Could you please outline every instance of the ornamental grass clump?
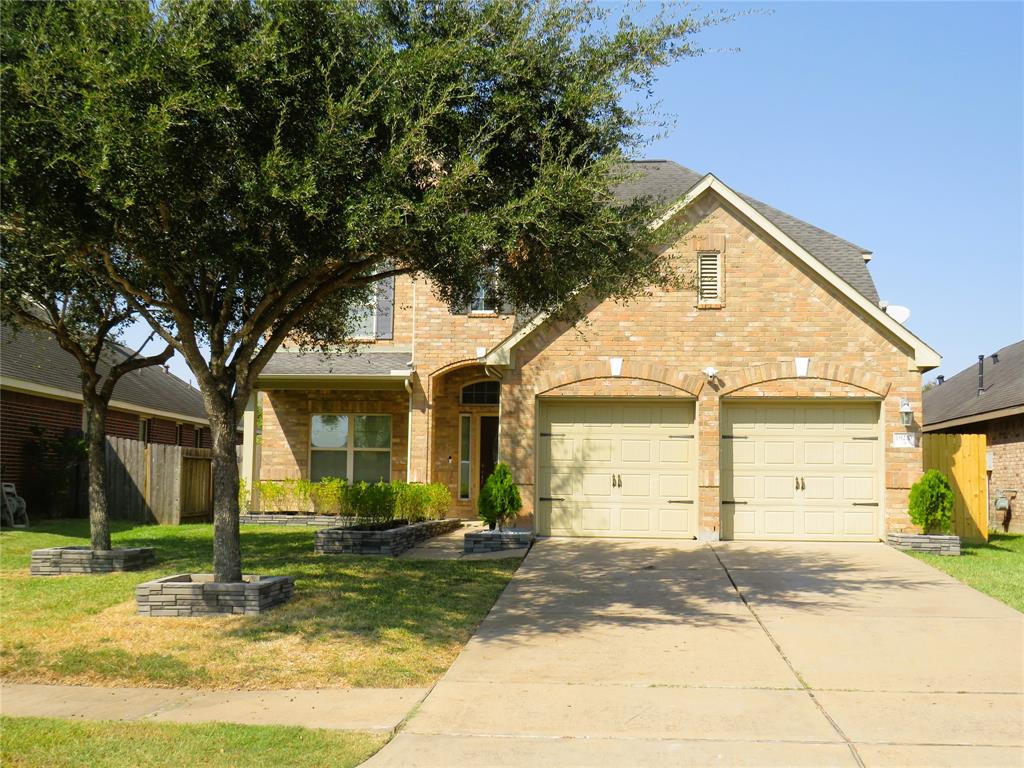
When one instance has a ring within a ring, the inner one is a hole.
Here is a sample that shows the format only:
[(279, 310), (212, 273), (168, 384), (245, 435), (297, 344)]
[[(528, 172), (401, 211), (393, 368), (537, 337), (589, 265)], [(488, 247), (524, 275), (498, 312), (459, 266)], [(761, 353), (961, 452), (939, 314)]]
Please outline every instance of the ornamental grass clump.
[(514, 481), (511, 471), (505, 463), (499, 463), (492, 474), (488, 477), (479, 495), (478, 504), (478, 510), (480, 518), (487, 523), (490, 529), (501, 530), (503, 523), (513, 521), (522, 507), (522, 499), (518, 488)]
[(933, 469), (927, 471), (911, 489), (909, 499), (909, 514), (913, 523), (921, 528), (924, 534), (946, 533), (950, 527), (954, 502), (954, 494), (948, 480), (943, 473)]

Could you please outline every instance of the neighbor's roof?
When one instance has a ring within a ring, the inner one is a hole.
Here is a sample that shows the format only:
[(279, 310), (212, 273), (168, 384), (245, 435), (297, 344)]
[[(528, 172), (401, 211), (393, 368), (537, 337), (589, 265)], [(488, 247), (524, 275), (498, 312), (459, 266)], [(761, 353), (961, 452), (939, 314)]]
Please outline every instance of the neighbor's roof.
[(955, 420), (964, 420), (969, 423), (996, 417), (995, 412), (1004, 412), (1008, 409), (1024, 408), (1024, 339), (1001, 349), (984, 359), (984, 391), (978, 394), (978, 366), (976, 362), (923, 394), (924, 422), (926, 427)]
[[(877, 305), (879, 297), (864, 257), (871, 252), (764, 203), (741, 193), (737, 193), (742, 199), (869, 300)], [(683, 198), (687, 192), (706, 176), (668, 160), (642, 160), (629, 163), (629, 171), (639, 175), (616, 187), (615, 198), (625, 202), (641, 197), (649, 197), (653, 201), (667, 206)]]
[[(56, 390), (77, 400), (81, 400), (81, 381), (79, 364), (71, 354), (62, 349), (52, 335), (34, 329), (16, 328), (3, 322), (0, 326), (0, 378), (6, 385), (40, 393), (44, 395)], [(158, 364), (128, 373), (117, 382), (112, 398), (112, 406), (116, 408), (126, 404), (135, 410), (207, 423), (207, 416), (200, 392)], [(104, 375), (111, 366), (131, 355), (131, 350), (110, 342), (99, 368)], [(143, 353), (152, 354), (154, 350), (146, 349)]]
[(407, 375), (411, 356), (409, 352), (379, 351), (370, 350), (326, 355), (318, 351), (303, 351), (293, 348), (282, 348), (276, 351), (261, 373), (259, 378), (293, 376), (299, 377), (382, 378)]

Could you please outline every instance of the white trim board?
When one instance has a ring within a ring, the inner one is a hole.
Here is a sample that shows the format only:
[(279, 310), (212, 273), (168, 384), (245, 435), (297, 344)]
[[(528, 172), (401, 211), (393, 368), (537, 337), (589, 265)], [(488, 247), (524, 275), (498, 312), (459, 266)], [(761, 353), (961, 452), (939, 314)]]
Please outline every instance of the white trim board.
[[(651, 223), (651, 229), (660, 228), (707, 191), (713, 191), (759, 227), (828, 283), (836, 288), (865, 315), (873, 319), (893, 336), (912, 349), (914, 367), (923, 372), (939, 366), (942, 358), (939, 353), (869, 300), (760, 213), (717, 177), (708, 173), (663, 215)], [(512, 350), (548, 319), (548, 313), (540, 313), (494, 348), (483, 358), (487, 365), (510, 366)]]

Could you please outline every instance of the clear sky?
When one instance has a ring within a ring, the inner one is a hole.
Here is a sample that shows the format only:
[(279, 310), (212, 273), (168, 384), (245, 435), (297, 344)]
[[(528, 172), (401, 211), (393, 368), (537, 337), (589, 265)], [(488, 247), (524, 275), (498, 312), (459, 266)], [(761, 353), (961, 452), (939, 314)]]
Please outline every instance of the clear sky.
[[(671, 159), (702, 172), (712, 171), (729, 185), (875, 252), (870, 267), (882, 298), (913, 310), (907, 326), (945, 356), (942, 367), (926, 376), (956, 373), (984, 354), (1024, 337), (1024, 80), (1024, 3), (841, 3), (726, 4), (727, 11), (763, 10), (701, 33), (698, 42), (707, 49), (740, 49), (681, 61), (662, 74), (654, 95), (677, 121), (671, 133), (645, 150), (646, 157)], [(186, 380), (193, 380), (179, 355), (171, 368)]]

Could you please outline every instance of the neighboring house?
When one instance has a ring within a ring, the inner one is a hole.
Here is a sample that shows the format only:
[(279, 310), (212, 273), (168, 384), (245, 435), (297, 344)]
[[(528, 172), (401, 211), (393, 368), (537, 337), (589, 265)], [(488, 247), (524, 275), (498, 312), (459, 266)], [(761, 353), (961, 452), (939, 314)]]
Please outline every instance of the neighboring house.
[[(68, 435), (80, 434), (84, 427), (79, 364), (72, 355), (61, 348), (52, 336), (39, 331), (2, 324), (0, 328), (0, 473), (4, 482), (13, 482), (30, 503), (30, 513), (40, 494), (33, 492), (33, 486), (46, 482), (32, 456), (32, 447), (39, 439), (58, 440)], [(153, 366), (128, 373), (115, 387), (107, 418), (107, 434), (149, 442), (197, 447), (212, 447), (211, 435), (201, 393), (161, 366)], [(111, 362), (132, 354), (125, 347), (110, 343), (107, 350)]]
[[(877, 540), (886, 530), (908, 530), (907, 491), (922, 471), (919, 441), (896, 440), (894, 434), (920, 430), (921, 373), (940, 364), (939, 354), (884, 312), (867, 268), (868, 251), (728, 188), (722, 181), (664, 160), (633, 163), (638, 178), (617, 190), (621, 200), (648, 195), (664, 203), (667, 216), (686, 216), (695, 226), (665, 254), (698, 271), (700, 290), (652, 290), (628, 304), (595, 300), (579, 330), (545, 318), (508, 315), (482, 288), (467, 311), (452, 313), (423, 280), (402, 278), (383, 285), (362, 318), (366, 344), (362, 354), (326, 356), (282, 348), (263, 371), (247, 414), (242, 474), (250, 481), (337, 476), (358, 480), (438, 481), (450, 486), (459, 516), (473, 517), (480, 486), (498, 459), (509, 464), (524, 494), (524, 521), (542, 535), (591, 536)], [(255, 440), (257, 401), (262, 407), (262, 440)], [(913, 412), (913, 427), (901, 426), (901, 405)]]
[(950, 378), (938, 377), (935, 385), (924, 394), (924, 432), (986, 434), (988, 455), (989, 524), (992, 529), (1003, 527), (1007, 512), (995, 509), (997, 499), (1003, 494), (1010, 503), (1009, 531), (1024, 532), (1024, 339), (1001, 349), (989, 356), (979, 356), (978, 362)]

